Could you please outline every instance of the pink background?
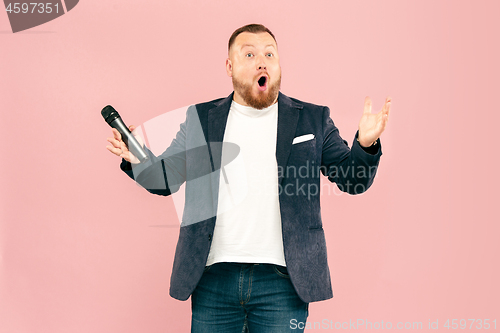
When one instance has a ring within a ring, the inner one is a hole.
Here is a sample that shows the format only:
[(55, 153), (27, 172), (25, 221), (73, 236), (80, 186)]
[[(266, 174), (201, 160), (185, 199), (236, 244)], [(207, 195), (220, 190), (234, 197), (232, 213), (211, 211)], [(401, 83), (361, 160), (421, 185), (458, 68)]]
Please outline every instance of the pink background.
[(135, 185), (119, 168), (119, 160), (105, 149), (110, 130), (99, 113), (103, 106), (113, 104), (128, 124), (141, 124), (168, 111), (230, 94), (232, 85), (224, 70), (227, 41), (234, 29), (255, 21), (267, 25), (277, 36), (283, 72), (282, 92), (299, 99), (329, 106), (344, 139), (352, 142), (367, 94), (373, 98), (374, 111), (379, 111), (386, 96), (393, 97), (391, 118), (382, 140), (384, 154), (376, 181), (370, 190), (361, 196), (323, 195), (323, 213), (335, 298), (310, 305), (309, 322), (363, 320), (374, 322), (422, 322), (425, 331), (429, 321), (439, 320), (440, 331), (446, 319), (500, 319), (499, 306), (498, 146), (500, 67), (498, 1), (186, 1), (83, 0), (67, 15), (25, 32), (12, 34), (6, 12), (0, 12), (0, 105), (2, 129), (0, 195), (0, 332), (106, 332), (187, 332), (190, 326), (190, 302), (181, 302), (168, 297), (169, 280), (178, 233), (177, 218), (172, 199), (152, 195)]

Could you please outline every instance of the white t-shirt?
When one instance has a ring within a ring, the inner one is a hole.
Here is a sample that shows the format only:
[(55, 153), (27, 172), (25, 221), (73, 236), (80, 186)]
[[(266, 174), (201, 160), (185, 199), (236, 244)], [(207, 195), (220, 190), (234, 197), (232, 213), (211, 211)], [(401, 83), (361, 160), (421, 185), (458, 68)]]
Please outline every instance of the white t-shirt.
[(206, 266), (218, 262), (268, 263), (286, 266), (284, 255), (279, 204), (278, 177), (276, 153), (278, 102), (265, 109), (258, 110), (251, 107), (240, 105), (233, 101), (230, 110), (224, 136), (224, 142), (236, 143), (240, 148), (240, 154), (232, 161), (225, 166), (225, 146), (222, 152), (222, 165), (220, 177), (217, 218), (210, 251)]

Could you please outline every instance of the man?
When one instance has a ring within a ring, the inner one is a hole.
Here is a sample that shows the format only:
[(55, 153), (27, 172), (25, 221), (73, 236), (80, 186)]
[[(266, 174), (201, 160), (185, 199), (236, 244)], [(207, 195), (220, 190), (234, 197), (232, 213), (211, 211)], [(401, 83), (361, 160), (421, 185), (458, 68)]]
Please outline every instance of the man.
[(391, 99), (387, 98), (382, 110), (376, 114), (371, 114), (371, 101), (368, 96), (351, 150), (341, 137), (329, 115), (329, 109), (287, 97), (280, 92), (281, 73), (277, 43), (273, 34), (265, 26), (252, 24), (235, 30), (229, 41), (226, 70), (233, 82), (234, 91), (229, 97), (199, 104), (188, 109), (186, 119), (169, 148), (157, 158), (147, 149), (151, 161), (141, 163), (130, 153), (116, 129), (107, 149), (123, 158), (120, 168), (153, 194), (169, 195), (177, 190), (182, 183), (186, 183), (186, 202), (172, 271), (170, 293), (176, 299), (185, 300), (191, 296), (192, 306), (192, 332), (300, 332), (308, 317), (308, 303), (333, 297), (327, 259), (326, 246), (320, 213), (320, 171), (342, 190), (351, 194), (362, 193), (372, 184), (381, 154), (380, 137), (388, 121)]

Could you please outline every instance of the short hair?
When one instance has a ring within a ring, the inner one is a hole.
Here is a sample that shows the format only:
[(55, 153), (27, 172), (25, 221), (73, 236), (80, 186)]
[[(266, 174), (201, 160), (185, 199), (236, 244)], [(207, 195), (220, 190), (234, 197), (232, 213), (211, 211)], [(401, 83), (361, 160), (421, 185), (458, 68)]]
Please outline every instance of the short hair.
[(228, 43), (228, 52), (233, 44), (234, 44), (236, 37), (240, 34), (244, 32), (257, 33), (261, 33), (266, 32), (270, 34), (273, 38), (276, 43), (277, 45), (277, 43), (276, 39), (274, 35), (268, 28), (263, 25), (259, 24), (248, 24), (235, 30), (231, 36)]

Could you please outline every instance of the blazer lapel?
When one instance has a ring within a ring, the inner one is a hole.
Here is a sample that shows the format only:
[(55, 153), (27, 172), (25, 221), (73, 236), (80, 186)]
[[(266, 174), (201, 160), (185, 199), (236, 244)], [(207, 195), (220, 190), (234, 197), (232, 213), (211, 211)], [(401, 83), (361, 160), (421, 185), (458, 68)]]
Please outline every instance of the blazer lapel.
[(276, 156), (277, 160), (279, 181), (278, 184), (281, 184), (285, 173), (283, 172), (286, 167), (291, 148), (293, 139), (294, 139), (299, 117), (299, 110), (303, 109), (302, 105), (293, 101), (288, 97), (280, 92), (278, 99), (278, 114), (277, 137)]
[(222, 100), (217, 103), (215, 108), (209, 110), (208, 117), (208, 143), (210, 147), (213, 169), (214, 171), (220, 169), (222, 154), (222, 144), (224, 136), (226, 126), (231, 104), (233, 99), (234, 91), (226, 98)]

